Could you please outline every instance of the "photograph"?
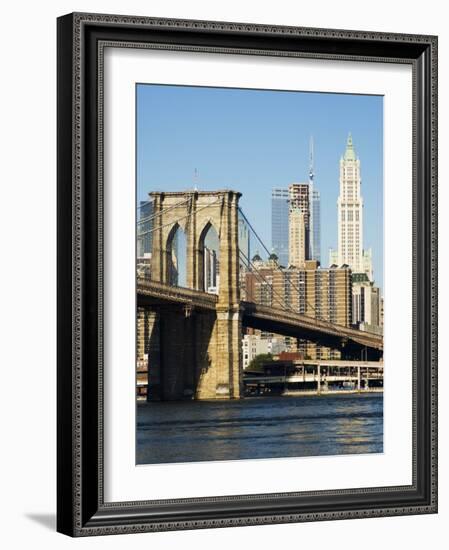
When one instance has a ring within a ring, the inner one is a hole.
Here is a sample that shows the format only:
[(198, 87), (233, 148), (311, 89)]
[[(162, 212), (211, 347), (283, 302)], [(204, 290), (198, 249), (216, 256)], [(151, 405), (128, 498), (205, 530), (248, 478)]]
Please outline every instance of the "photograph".
[[(73, 537), (191, 530), (311, 522), (309, 542), (323, 539), (322, 526), (340, 520), (363, 519), (351, 540), (361, 541), (372, 518), (438, 514), (437, 341), (438, 35), (407, 28), (401, 13), (389, 7), (389, 17), (370, 31), (357, 23), (360, 10), (336, 10), (345, 25), (299, 19), (281, 19), (275, 6), (272, 22), (203, 17), (108, 14), (74, 12), (57, 18), (57, 531)], [(336, 540), (332, 529), (326, 547)]]
[(384, 321), (384, 98), (380, 95), (314, 92), (310, 91), (173, 85), (139, 82), (135, 84), (136, 188), (136, 465), (367, 454), (384, 452), (383, 392), (389, 389), (384, 383), (383, 343)]

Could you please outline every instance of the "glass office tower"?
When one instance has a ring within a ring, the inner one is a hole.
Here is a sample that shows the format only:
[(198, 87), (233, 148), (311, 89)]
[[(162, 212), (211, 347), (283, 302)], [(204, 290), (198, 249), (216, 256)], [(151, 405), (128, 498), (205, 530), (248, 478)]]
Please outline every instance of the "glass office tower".
[(279, 265), (288, 266), (289, 240), (289, 192), (288, 188), (272, 188), (272, 247), (273, 251), (278, 257)]

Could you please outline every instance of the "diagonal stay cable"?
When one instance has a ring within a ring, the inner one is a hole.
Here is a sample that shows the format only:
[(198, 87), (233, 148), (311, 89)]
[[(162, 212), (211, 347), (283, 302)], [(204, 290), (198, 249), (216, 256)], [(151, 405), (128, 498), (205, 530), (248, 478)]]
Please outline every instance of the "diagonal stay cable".
[(261, 283), (265, 283), (270, 287), (271, 295), (271, 300), (277, 305), (284, 311), (292, 311), (290, 310), (286, 310), (285, 307), (284, 303), (279, 299), (275, 293), (273, 293), (272, 285), (257, 272), (253, 272)]
[(173, 205), (162, 208), (160, 212), (147, 216), (138, 220), (137, 221), (138, 224), (148, 223), (150, 221), (158, 217), (175, 208), (183, 205), (191, 201), (191, 195), (189, 195), (187, 199), (184, 200), (174, 204)]
[(239, 254), (245, 258), (247, 263), (247, 267), (251, 267), (253, 272), (259, 277), (259, 280), (261, 280), (269, 286), (273, 295), (280, 298), (275, 301), (279, 304), (284, 311), (294, 311), (290, 308), (286, 307), (284, 302), (282, 298), (274, 289), (272, 283), (269, 282), (255, 266), (241, 250), (239, 250)]
[(144, 204), (141, 204), (137, 206), (137, 210), (144, 208), (144, 207), (153, 202), (155, 202), (154, 201), (153, 197), (152, 199), (145, 201), (139, 201)]
[[(168, 223), (152, 228), (152, 229), (145, 232), (139, 233), (139, 236), (154, 232), (159, 230), (165, 227), (171, 226), (178, 222), (191, 216), (191, 212), (190, 212), (184, 216), (182, 216)], [(217, 199), (208, 204), (205, 205), (197, 209), (196, 212), (197, 213), (205, 209), (210, 207), (215, 204), (219, 201), (223, 199), (220, 195)]]
[[(269, 250), (250, 222), (242, 210), (239, 206), (239, 211), (242, 215), (245, 221), (248, 225), (251, 230), (268, 255), (271, 254)], [(297, 291), (299, 295), (301, 294), (300, 289), (290, 280), (292, 279), (288, 279), (288, 283)], [(315, 307), (306, 299), (306, 303), (313, 309), (316, 315), (317, 313)], [(281, 266), (274, 260), (275, 268), (282, 272)]]
[[(285, 311), (293, 312), (294, 313), (298, 313), (292, 307), (286, 306), (281, 295), (274, 290), (273, 286), (260, 272), (251, 261), (247, 259), (249, 265), (264, 282), (271, 287), (272, 292), (277, 296), (279, 296), (279, 300), (277, 300), (277, 304), (281, 303), (281, 308)], [(316, 323), (323, 322), (319, 319), (302, 314), (302, 315), (308, 319), (312, 322)], [(240, 252), (240, 254), (247, 258), (243, 252)]]
[[(239, 206), (239, 211), (247, 224), (256, 237), (268, 255), (271, 254), (267, 247), (250, 222), (241, 208)], [(320, 317), (315, 307), (306, 299), (307, 304), (314, 312), (316, 316), (316, 320), (326, 323), (334, 329), (338, 333), (342, 335), (341, 331), (337, 328), (335, 328), (339, 326), (329, 321)], [(289, 279), (288, 281), (291, 287), (292, 287), (298, 292), (299, 296), (301, 293), (300, 289)], [(278, 270), (282, 271), (281, 267), (275, 260), (274, 264)]]

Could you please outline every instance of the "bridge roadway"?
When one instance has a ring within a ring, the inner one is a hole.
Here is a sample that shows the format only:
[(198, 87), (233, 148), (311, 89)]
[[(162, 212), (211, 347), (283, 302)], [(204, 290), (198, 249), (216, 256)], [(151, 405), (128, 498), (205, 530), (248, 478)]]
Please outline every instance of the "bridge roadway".
[[(274, 307), (264, 306), (256, 303), (241, 301), (242, 325), (278, 334), (297, 337), (319, 342), (337, 348), (348, 345), (375, 350), (379, 352), (383, 351), (383, 339), (381, 335), (375, 334), (346, 327), (315, 319), (295, 312)], [(205, 310), (216, 310), (218, 299), (217, 295), (181, 287), (175, 287), (162, 283), (139, 278), (137, 282), (137, 302), (139, 306), (154, 305), (178, 304), (187, 308)]]

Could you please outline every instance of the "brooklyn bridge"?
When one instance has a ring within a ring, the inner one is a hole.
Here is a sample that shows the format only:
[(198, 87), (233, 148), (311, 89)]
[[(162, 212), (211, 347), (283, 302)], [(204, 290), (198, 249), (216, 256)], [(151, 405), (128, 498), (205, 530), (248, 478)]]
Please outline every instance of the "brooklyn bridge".
[[(270, 306), (241, 299), (240, 282), (240, 268), (242, 261), (257, 274), (257, 270), (239, 247), (238, 228), (240, 193), (229, 190), (220, 191), (154, 192), (150, 194), (152, 201), (152, 247), (150, 273), (146, 276), (137, 278), (137, 300), (138, 318), (143, 324), (145, 350), (149, 357), (148, 378), (148, 396), (164, 400), (191, 399), (230, 399), (243, 397), (242, 337), (244, 329), (251, 328), (313, 342), (339, 351), (343, 359), (379, 360), (383, 353), (383, 339), (381, 335), (370, 333), (302, 314), (284, 305), (281, 300)], [(215, 231), (219, 241), (220, 275), (217, 293), (209, 293), (204, 273), (206, 236), (212, 227)], [(175, 236), (180, 228), (186, 238), (186, 278), (182, 287), (173, 281), (173, 249)]]

